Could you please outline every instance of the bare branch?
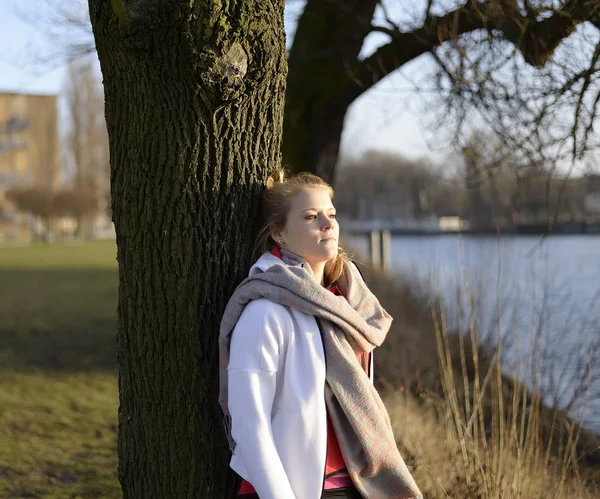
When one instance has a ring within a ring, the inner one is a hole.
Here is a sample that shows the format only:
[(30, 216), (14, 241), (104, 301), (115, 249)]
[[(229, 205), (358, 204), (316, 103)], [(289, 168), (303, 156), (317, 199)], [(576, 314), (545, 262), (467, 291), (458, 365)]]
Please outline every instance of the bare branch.
[(75, 0), (67, 6), (63, 3), (54, 0), (42, 5), (41, 12), (37, 9), (35, 12), (21, 8), (17, 12), (18, 16), (25, 22), (43, 34), (50, 43), (37, 53), (30, 56), (37, 71), (52, 70), (64, 65), (66, 61), (78, 60), (94, 53), (96, 49), (89, 17), (87, 3), (83, 0)]
[(388, 35), (393, 38), (393, 37), (397, 36), (400, 32), (398, 30), (389, 28), (382, 26), (373, 25), (371, 29), (372, 32), (380, 32)]
[[(538, 21), (522, 13), (516, 5), (510, 8), (499, 6), (498, 2), (488, 2), (481, 1), (468, 3), (442, 16), (428, 17), (422, 27), (409, 32), (398, 33), (391, 42), (381, 47), (373, 54), (360, 63), (356, 76), (363, 81), (370, 80), (373, 74), (377, 74), (376, 81), (406, 63), (446, 42), (458, 39), (461, 35), (481, 29), (500, 33), (503, 39), (509, 41), (518, 49), (529, 64), (536, 67), (542, 67), (549, 59), (558, 45), (573, 32), (580, 23), (588, 21), (598, 25), (599, 19), (596, 2), (567, 2), (562, 9), (557, 9), (551, 16)], [(427, 8), (430, 13), (431, 1)]]

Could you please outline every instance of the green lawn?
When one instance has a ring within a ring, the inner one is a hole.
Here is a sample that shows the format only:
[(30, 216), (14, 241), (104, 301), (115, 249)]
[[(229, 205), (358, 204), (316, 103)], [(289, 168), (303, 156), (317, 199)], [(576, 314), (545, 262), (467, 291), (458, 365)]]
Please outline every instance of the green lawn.
[(117, 283), (116, 244), (104, 241), (77, 245), (37, 245), (29, 247), (0, 248), (0, 497), (80, 498), (121, 497), (116, 474), (117, 459), (116, 448), (118, 396), (115, 352)]

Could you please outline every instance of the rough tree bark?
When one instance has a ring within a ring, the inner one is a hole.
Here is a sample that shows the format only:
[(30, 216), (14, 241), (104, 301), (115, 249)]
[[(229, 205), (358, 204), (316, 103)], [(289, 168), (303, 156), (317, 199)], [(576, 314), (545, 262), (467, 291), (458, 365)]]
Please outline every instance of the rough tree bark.
[(283, 0), (248, 1), (152, 0), (89, 0), (90, 15), (103, 75), (110, 147), (112, 211), (117, 234), (119, 273), (119, 327), (117, 336), (119, 369), (119, 478), (125, 498), (211, 498), (230, 497), (236, 480), (228, 467), (228, 455), (217, 402), (218, 382), (217, 336), (221, 313), (230, 294), (248, 270), (252, 250), (252, 237), (262, 188), (269, 170), (279, 163), (286, 75), (283, 15)]
[[(540, 18), (534, 6), (525, 13), (516, 0), (471, 0), (460, 2), (456, 9), (443, 15), (431, 15), (431, 6), (436, 1), (422, 2), (425, 12), (421, 24), (409, 30), (400, 29), (388, 19), (388, 26), (377, 26), (373, 21), (373, 13), (380, 0), (307, 0), (303, 13), (299, 20), (289, 58), (289, 73), (285, 113), (283, 153), (284, 163), (294, 171), (313, 171), (329, 181), (333, 181), (345, 115), (348, 108), (354, 100), (391, 72), (448, 41), (477, 30), (487, 30), (499, 39), (512, 44), (520, 51), (525, 61), (533, 67), (544, 67), (559, 44), (573, 33), (579, 24), (587, 22), (600, 27), (600, 19), (595, 2), (562, 1), (562, 6)], [(364, 60), (357, 59), (365, 38), (372, 31), (384, 32), (391, 39)]]

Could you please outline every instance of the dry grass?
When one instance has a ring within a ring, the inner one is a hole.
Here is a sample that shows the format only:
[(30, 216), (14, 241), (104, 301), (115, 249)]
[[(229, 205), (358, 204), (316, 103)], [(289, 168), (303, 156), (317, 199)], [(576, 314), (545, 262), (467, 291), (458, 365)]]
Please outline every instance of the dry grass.
[(508, 498), (526, 497), (531, 499), (564, 498), (598, 498), (598, 493), (579, 476), (573, 474), (563, 475), (560, 459), (544, 467), (544, 459), (536, 455), (535, 447), (527, 444), (521, 447), (522, 453), (517, 453), (511, 445), (502, 446), (492, 442), (486, 444), (468, 437), (461, 439), (454, 430), (452, 421), (440, 421), (438, 414), (429, 407), (417, 404), (411, 396), (399, 393), (390, 393), (384, 398), (403, 455), (425, 497), (430, 498)]
[(470, 321), (464, 335), (449, 331), (443, 309), (414, 283), (403, 282), (364, 268), (365, 279), (395, 320), (383, 348), (378, 349), (375, 356), (378, 387), (383, 394), (404, 455), (426, 497), (512, 498), (519, 497), (537, 498), (562, 497), (590, 498), (600, 496), (600, 449), (598, 436), (586, 430), (560, 409), (544, 406), (539, 396), (517, 380), (501, 374), (502, 343), (485, 349), (478, 344), (474, 321)]

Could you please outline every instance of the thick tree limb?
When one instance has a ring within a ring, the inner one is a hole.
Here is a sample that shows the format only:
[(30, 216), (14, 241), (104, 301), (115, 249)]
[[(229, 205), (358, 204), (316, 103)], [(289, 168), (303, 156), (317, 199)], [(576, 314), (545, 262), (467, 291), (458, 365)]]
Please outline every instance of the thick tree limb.
[(545, 65), (558, 45), (574, 31), (581, 22), (589, 21), (600, 27), (600, 17), (597, 11), (599, 2), (570, 1), (547, 18), (538, 21), (530, 14), (525, 16), (519, 9), (515, 2), (471, 2), (445, 15), (431, 17), (418, 29), (408, 32), (397, 33), (388, 44), (381, 47), (373, 54), (360, 63), (353, 76), (364, 84), (359, 93), (399, 67), (445, 42), (457, 39), (461, 35), (481, 29), (486, 29), (500, 34), (503, 39), (511, 42), (520, 50), (526, 62), (534, 67), (541, 67)]

